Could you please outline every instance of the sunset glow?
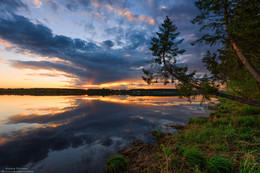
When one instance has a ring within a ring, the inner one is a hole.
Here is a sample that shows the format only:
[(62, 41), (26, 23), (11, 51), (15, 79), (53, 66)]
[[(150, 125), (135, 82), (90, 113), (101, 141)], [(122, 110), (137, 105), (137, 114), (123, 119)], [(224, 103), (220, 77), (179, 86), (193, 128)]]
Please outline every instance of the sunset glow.
[[(196, 69), (198, 73), (206, 71), (200, 62), (201, 56), (201, 49), (190, 48), (190, 41), (196, 38), (195, 27), (188, 23), (171, 11), (177, 10), (181, 6), (187, 6), (187, 9), (183, 11), (183, 19), (190, 18), (196, 15), (196, 9), (185, 2), (175, 0), (171, 1), (137, 1), (121, 1), (116, 2), (93, 0), (84, 2), (76, 0), (73, 4), (69, 1), (20, 0), (16, 0), (9, 3), (1, 2), (0, 7), (1, 12), (0, 21), (0, 88), (105, 88), (118, 89), (141, 88), (174, 88), (174, 85), (165, 86), (160, 84), (148, 86), (142, 79), (142, 68), (147, 68), (152, 56), (150, 49), (150, 39), (157, 30), (159, 25), (167, 14), (169, 16), (178, 23), (177, 24), (181, 33), (181, 37), (188, 39), (183, 43), (183, 47), (187, 47), (187, 54), (183, 56), (178, 57), (180, 63), (190, 64), (191, 70)], [(195, 58), (198, 63), (194, 63)], [(187, 28), (193, 28), (188, 31)]]

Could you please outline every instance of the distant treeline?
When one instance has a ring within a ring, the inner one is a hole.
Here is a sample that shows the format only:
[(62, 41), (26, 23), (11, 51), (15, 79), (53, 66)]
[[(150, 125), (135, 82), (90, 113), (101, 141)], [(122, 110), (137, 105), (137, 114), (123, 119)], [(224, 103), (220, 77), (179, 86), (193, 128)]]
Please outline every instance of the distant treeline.
[(109, 95), (122, 95), (143, 96), (176, 96), (180, 95), (180, 94), (177, 89), (136, 89), (122, 90), (102, 89), (90, 89), (86, 90), (80, 89), (65, 89), (45, 88), (36, 88), (26, 89), (20, 88), (22, 89), (0, 89), (0, 95), (26, 95), (43, 96), (47, 96), (76, 95), (100, 95), (104, 96)]

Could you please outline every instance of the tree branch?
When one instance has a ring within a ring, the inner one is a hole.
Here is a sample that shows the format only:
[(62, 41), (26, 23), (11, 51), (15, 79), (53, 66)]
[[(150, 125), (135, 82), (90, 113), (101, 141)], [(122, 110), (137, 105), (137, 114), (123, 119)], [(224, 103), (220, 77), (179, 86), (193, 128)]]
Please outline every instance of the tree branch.
[[(259, 101), (251, 100), (253, 99), (244, 98), (236, 96), (223, 93), (219, 91), (217, 91), (213, 93), (213, 95), (228, 99), (235, 101), (236, 101), (250, 105), (258, 107), (260, 107), (260, 103)], [(174, 74), (172, 70), (168, 66), (165, 59), (165, 58), (164, 54), (162, 57), (164, 65), (166, 69), (170, 74), (171, 75), (180, 81), (184, 83), (186, 83), (190, 84), (195, 88), (198, 90), (203, 92), (203, 88), (200, 86), (196, 85), (191, 82), (181, 78), (181, 77), (176, 74)]]

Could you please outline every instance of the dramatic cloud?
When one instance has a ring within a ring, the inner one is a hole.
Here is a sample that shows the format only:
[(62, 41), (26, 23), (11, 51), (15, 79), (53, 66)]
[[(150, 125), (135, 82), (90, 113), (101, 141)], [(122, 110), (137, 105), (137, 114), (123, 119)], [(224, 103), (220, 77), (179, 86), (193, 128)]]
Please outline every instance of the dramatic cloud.
[[(141, 65), (144, 63), (139, 60), (131, 60), (133, 61), (123, 59), (123, 51), (119, 50), (107, 51), (96, 44), (79, 39), (72, 39), (65, 36), (53, 35), (50, 29), (40, 24), (34, 24), (22, 16), (14, 15), (10, 18), (6, 19), (0, 19), (0, 34), (3, 39), (19, 46), (19, 48), (42, 56), (55, 57), (71, 62), (74, 67), (70, 65), (60, 64), (44, 61), (39, 62), (37, 61), (13, 61), (12, 63), (14, 67), (36, 69), (45, 69), (62, 71), (79, 76), (81, 80), (87, 80), (94, 77), (94, 82), (100, 83), (123, 79), (132, 75), (127, 71), (131, 71), (130, 67)], [(114, 44), (111, 40), (107, 40), (102, 43), (103, 46), (111, 48)]]
[[(26, 5), (22, 1), (16, 0), (12, 1), (0, 1), (0, 35), (0, 43), (10, 50), (14, 49), (22, 54), (32, 54), (48, 58), (44, 60), (36, 61), (23, 59), (10, 61), (12, 67), (20, 69), (46, 70), (63, 72), (72, 77), (75, 86), (91, 82), (94, 84), (106, 83), (125, 79), (141, 77), (141, 68), (146, 66), (148, 62), (152, 60), (150, 51), (149, 50), (151, 37), (155, 36), (155, 33), (166, 15), (172, 19), (181, 33), (180, 37), (186, 39), (180, 47), (187, 50), (184, 56), (179, 57), (179, 63), (185, 65), (191, 66), (191, 68), (201, 72), (205, 71), (201, 62), (205, 48), (191, 47), (190, 43), (199, 37), (198, 28), (190, 23), (190, 20), (196, 16), (198, 12), (194, 6), (193, 1), (187, 0), (179, 1), (175, 0), (171, 1), (161, 1), (157, 0), (137, 1), (121, 0), (115, 1), (93, 0), (89, 1), (77, 0), (61, 0), (57, 1), (49, 0), (44, 1), (34, 0), (31, 6)], [(39, 14), (36, 8), (47, 11), (50, 9), (55, 10), (61, 14), (53, 18)], [(72, 25), (67, 28), (63, 28), (57, 24), (62, 24), (66, 22), (75, 24), (75, 27), (81, 27), (82, 31), (79, 30), (78, 37), (75, 37), (76, 34), (69, 34), (74, 30)], [(26, 13), (31, 13), (38, 17), (30, 18)], [(57, 31), (68, 30), (64, 35)], [(54, 57), (58, 58), (62, 61), (53, 61)], [(62, 14), (69, 15), (63, 19)], [(43, 24), (39, 21), (48, 21)], [(83, 33), (88, 33), (86, 38)]]

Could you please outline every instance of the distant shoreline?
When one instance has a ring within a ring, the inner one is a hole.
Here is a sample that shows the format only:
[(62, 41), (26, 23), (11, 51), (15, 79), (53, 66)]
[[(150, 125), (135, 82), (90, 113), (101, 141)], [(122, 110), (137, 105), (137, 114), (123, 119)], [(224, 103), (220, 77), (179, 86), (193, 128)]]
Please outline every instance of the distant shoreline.
[(59, 96), (80, 95), (97, 95), (101, 96), (112, 95), (121, 95), (142, 96), (181, 96), (180, 92), (176, 89), (132, 89), (124, 90), (104, 89), (90, 89), (86, 90), (80, 89), (73, 89), (53, 88), (35, 88), (25, 89), (21, 88), (15, 89), (2, 89), (4, 88), (0, 89), (0, 95), (21, 95), (42, 96)]

